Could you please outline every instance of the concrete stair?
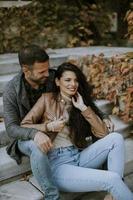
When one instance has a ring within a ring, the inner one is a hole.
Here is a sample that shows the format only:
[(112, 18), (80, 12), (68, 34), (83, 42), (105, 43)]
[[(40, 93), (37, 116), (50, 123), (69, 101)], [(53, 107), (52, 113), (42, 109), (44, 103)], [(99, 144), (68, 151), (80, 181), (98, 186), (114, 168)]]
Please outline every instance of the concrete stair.
[[(26, 179), (23, 178), (25, 174), (31, 173), (30, 168), (29, 160), (27, 157), (23, 157), (22, 165), (17, 165), (16, 162), (9, 157), (6, 152), (6, 146), (9, 142), (9, 138), (5, 130), (4, 122), (2, 121), (3, 113), (3, 108), (2, 95), (4, 88), (6, 84), (20, 69), (20, 67), (18, 63), (17, 54), (5, 54), (0, 56), (0, 159), (0, 200), (43, 200), (43, 194), (37, 182), (34, 177), (30, 176), (26, 176)], [(133, 153), (132, 155), (133, 149), (133, 136), (131, 133), (133, 129), (133, 125), (125, 123), (116, 116), (111, 115), (112, 105), (109, 101), (104, 100), (96, 101), (97, 106), (104, 112), (109, 114), (112, 120), (115, 125), (115, 131), (120, 132), (124, 136), (125, 142), (126, 152), (125, 175), (125, 180), (131, 189), (133, 190)], [(55, 49), (57, 50), (48, 49), (48, 52), (50, 56), (50, 63), (51, 67), (55, 67), (65, 61), (71, 56), (79, 57), (85, 55), (93, 54), (97, 55), (103, 52), (107, 58), (116, 54), (126, 53), (127, 52), (132, 51), (132, 48), (117, 48), (111, 47), (113, 48), (103, 47), (92, 47), (84, 48)], [(105, 194), (106, 193), (100, 192), (92, 192), (88, 193), (61, 193), (62, 200), (96, 200), (103, 199)]]
[[(79, 57), (87, 55), (99, 55), (101, 52), (104, 53), (105, 57), (110, 57), (117, 54), (122, 54), (128, 52), (132, 52), (132, 48), (128, 48), (112, 47), (108, 47), (102, 46), (104, 47), (83, 47), (58, 49), (48, 49), (47, 52), (49, 53), (50, 59), (50, 66), (52, 67), (56, 67), (60, 64), (66, 61), (67, 61), (68, 58), (73, 57)], [(2, 75), (0, 81), (0, 94), (2, 94), (4, 90), (4, 88), (6, 84), (20, 69), (20, 67), (18, 61), (17, 54), (13, 53), (14, 54), (4, 54), (0, 55), (0, 75)]]

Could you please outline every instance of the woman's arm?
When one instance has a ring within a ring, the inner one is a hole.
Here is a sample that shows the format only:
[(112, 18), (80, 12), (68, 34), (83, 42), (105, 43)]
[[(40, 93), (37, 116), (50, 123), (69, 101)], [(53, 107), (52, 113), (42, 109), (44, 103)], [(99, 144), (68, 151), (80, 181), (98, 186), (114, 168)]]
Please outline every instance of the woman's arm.
[(84, 103), (81, 95), (78, 92), (76, 102), (73, 97), (72, 99), (73, 105), (81, 111), (81, 113), (84, 117), (89, 123), (91, 126), (92, 133), (97, 137), (101, 138), (102, 137), (103, 137), (108, 134), (108, 129), (105, 122), (101, 119), (100, 118), (92, 109), (89, 105), (88, 108)]
[(42, 95), (38, 100), (31, 110), (29, 112), (24, 118), (21, 123), (22, 128), (23, 127), (34, 128), (42, 132), (46, 132), (47, 130), (46, 125), (47, 123), (45, 122), (41, 123), (41, 119), (45, 111), (45, 106), (44, 95)]
[(82, 111), (81, 113), (88, 122), (90, 123), (92, 132), (95, 136), (101, 138), (108, 134), (108, 129), (105, 122), (102, 122), (104, 121), (99, 118), (101, 117), (98, 117), (95, 113), (91, 108), (92, 107), (87, 107), (86, 110)]

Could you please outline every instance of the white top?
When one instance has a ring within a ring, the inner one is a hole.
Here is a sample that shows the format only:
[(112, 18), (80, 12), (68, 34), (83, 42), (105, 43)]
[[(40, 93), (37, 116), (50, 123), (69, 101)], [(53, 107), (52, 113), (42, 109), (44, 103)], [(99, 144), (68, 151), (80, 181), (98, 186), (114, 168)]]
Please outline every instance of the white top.
[[(62, 130), (62, 131), (58, 133), (54, 141), (53, 142), (54, 149), (55, 148), (65, 147), (73, 145), (69, 136), (70, 132), (69, 128), (66, 124), (65, 126)], [(62, 94), (61, 96), (62, 96), (61, 102), (65, 105), (63, 115), (64, 119), (65, 117), (66, 123), (67, 123), (69, 119), (69, 112), (71, 108), (72, 105), (71, 98), (67, 97)]]

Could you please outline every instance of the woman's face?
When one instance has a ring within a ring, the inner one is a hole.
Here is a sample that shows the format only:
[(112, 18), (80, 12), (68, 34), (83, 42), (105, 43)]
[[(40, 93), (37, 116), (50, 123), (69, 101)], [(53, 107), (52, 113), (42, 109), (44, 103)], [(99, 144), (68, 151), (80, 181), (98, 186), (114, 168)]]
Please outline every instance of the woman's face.
[(59, 86), (60, 90), (61, 93), (69, 97), (71, 97), (76, 94), (76, 93), (78, 89), (79, 84), (75, 73), (71, 71), (67, 71), (63, 72), (63, 73), (60, 79), (57, 79), (56, 77), (56, 85)]

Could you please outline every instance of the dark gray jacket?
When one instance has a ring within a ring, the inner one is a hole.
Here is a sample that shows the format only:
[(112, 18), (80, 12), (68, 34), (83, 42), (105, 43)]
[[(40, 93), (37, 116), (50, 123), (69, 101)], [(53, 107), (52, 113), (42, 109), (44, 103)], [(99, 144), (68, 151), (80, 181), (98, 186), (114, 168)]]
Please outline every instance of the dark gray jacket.
[[(15, 76), (12, 80), (8, 82), (7, 86), (5, 87), (5, 91), (3, 95), (4, 113), (4, 119), (7, 133), (10, 137), (11, 141), (7, 148), (7, 152), (10, 156), (16, 160), (18, 164), (21, 162), (21, 154), (17, 146), (17, 140), (21, 139), (22, 140), (27, 140), (34, 139), (34, 137), (37, 131), (36, 129), (19, 127), (22, 120), (29, 111), (31, 109), (28, 98), (25, 88), (23, 80), (23, 75), (21, 71), (19, 74)], [(52, 91), (52, 85), (54, 78), (54, 70), (50, 70), (50, 74), (48, 83), (46, 87), (46, 92), (48, 92)]]

